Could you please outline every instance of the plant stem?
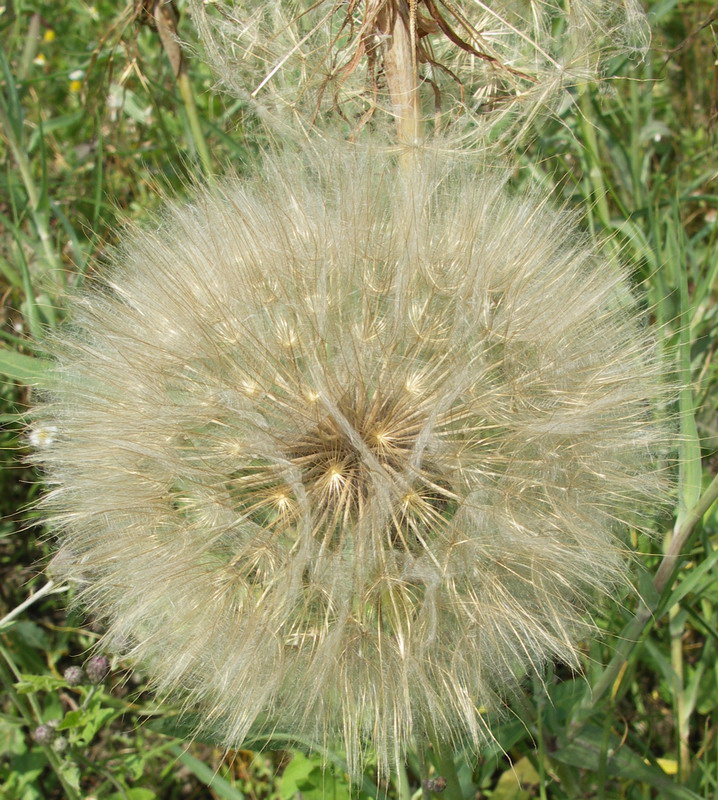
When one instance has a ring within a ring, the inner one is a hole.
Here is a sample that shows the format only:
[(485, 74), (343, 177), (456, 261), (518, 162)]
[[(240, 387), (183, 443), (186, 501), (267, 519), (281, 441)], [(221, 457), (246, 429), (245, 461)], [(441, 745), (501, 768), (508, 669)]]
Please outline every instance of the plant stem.
[(4, 130), (8, 144), (16, 162), (27, 195), (29, 208), (47, 263), (57, 274), (62, 275), (62, 266), (53, 246), (52, 239), (47, 221), (46, 211), (42, 207), (42, 199), (33, 179), (30, 164), (26, 154), (16, 136), (14, 127), (7, 112), (5, 98), (0, 95), (0, 126)]
[[(4, 684), (8, 695), (29, 728), (34, 728), (42, 722), (41, 711), (34, 697), (30, 694), (23, 698), (18, 694), (13, 684), (20, 676), (10, 654), (5, 648), (0, 646), (0, 655), (6, 664), (0, 659), (0, 683)], [(63, 789), (67, 800), (80, 800), (80, 796), (73, 786), (68, 783), (63, 773), (61, 760), (59, 756), (50, 745), (40, 745), (49, 764), (55, 773)]]
[(0, 621), (0, 630), (8, 623), (20, 614), (27, 608), (42, 598), (51, 594), (62, 592), (68, 589), (68, 585), (56, 586), (53, 580), (49, 580), (46, 584), (28, 597), (21, 603), (4, 616)]
[(388, 37), (384, 58), (384, 70), (397, 127), (398, 139), (401, 145), (416, 145), (421, 140), (421, 120), (417, 57), (416, 4), (415, 0), (394, 0), (385, 6), (378, 18), (380, 34)]
[(463, 800), (463, 794), (456, 768), (453, 749), (450, 744), (444, 741), (438, 736), (434, 730), (429, 730), (429, 736), (432, 748), (433, 759), (439, 775), (445, 779), (446, 783), (446, 787), (441, 797), (447, 800)]
[(401, 764), (397, 770), (395, 785), (396, 793), (398, 800), (410, 800), (411, 796), (411, 791), (409, 781), (405, 764)]
[[(610, 213), (607, 198), (607, 189), (604, 179), (600, 158), (600, 153), (595, 126), (592, 119), (593, 113), (588, 85), (579, 86), (580, 123), (587, 154), (588, 177), (590, 181), (595, 200), (595, 207), (603, 230), (609, 230), (611, 222)], [(592, 210), (589, 206), (589, 212), (592, 216)]]
[(654, 578), (655, 597), (649, 601), (641, 600), (638, 610), (622, 633), (621, 640), (614, 656), (595, 685), (584, 707), (595, 706), (598, 702), (614, 684), (617, 678), (621, 675), (631, 653), (648, 629), (649, 624), (654, 618), (662, 603), (662, 596), (672, 581), (679, 564), (681, 556), (701, 519), (718, 498), (718, 476), (715, 476), (709, 486), (695, 505), (686, 514), (681, 524), (677, 527)]
[(180, 92), (185, 108), (193, 140), (201, 161), (205, 178), (212, 179), (213, 167), (211, 156), (205, 139), (202, 130), (191, 84), (186, 70), (183, 68), (177, 79)]
[(177, 31), (178, 15), (173, 3), (154, 0), (153, 7), (153, 15), (162, 44), (171, 66), (183, 101), (193, 142), (200, 160), (206, 178), (211, 179), (213, 172), (212, 159), (205, 139), (203, 134), (191, 85), (187, 71), (185, 59), (177, 39)]

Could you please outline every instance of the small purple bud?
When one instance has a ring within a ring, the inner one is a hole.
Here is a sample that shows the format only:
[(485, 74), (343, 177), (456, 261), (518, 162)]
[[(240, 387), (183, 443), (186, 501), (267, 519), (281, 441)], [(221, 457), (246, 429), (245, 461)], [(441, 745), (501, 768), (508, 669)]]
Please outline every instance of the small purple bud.
[(78, 686), (84, 682), (85, 676), (83, 669), (77, 666), (71, 666), (64, 670), (63, 676), (68, 685), (72, 687)]
[(98, 655), (91, 657), (85, 666), (85, 672), (90, 683), (96, 685), (102, 683), (109, 673), (109, 660), (104, 656)]
[(43, 745), (49, 745), (55, 737), (55, 729), (56, 725), (44, 723), (40, 725), (33, 730), (32, 735), (33, 740), (38, 744)]

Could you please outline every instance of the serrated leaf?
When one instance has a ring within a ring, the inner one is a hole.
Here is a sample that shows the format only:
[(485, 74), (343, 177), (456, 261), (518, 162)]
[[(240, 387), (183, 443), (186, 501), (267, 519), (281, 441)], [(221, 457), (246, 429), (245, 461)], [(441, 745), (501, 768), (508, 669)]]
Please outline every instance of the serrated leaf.
[(95, 696), (87, 708), (74, 710), (67, 713), (57, 727), (57, 731), (70, 730), (74, 732), (73, 741), (76, 745), (84, 746), (90, 743), (99, 730), (118, 713), (115, 709), (103, 706), (101, 696)]
[(65, 680), (60, 678), (56, 678), (50, 675), (41, 675), (21, 674), (21, 680), (14, 685), (18, 693), (24, 695), (30, 694), (41, 691), (55, 691), (60, 688), (64, 688), (67, 685)]
[(40, 775), (48, 764), (43, 753), (38, 749), (33, 750), (13, 757), (10, 761), (10, 768), (14, 778), (16, 779), (14, 789), (18, 796), (22, 794), (24, 789), (34, 782)]

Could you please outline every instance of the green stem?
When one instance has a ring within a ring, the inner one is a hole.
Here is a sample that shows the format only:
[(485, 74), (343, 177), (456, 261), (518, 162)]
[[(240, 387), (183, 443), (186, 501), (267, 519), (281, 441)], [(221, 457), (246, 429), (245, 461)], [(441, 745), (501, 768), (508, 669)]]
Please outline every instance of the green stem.
[(426, 782), (429, 775), (429, 770), (427, 754), (427, 747), (417, 747), (420, 770), (421, 782), (421, 800), (430, 800), (431, 796)]
[(212, 159), (205, 139), (202, 130), (195, 100), (188, 74), (183, 70), (179, 75), (177, 80), (187, 116), (194, 144), (199, 155), (206, 178), (211, 179), (213, 175), (213, 168)]
[(36, 12), (31, 17), (17, 74), (20, 81), (25, 81), (30, 71), (32, 64), (37, 52), (40, 35), (41, 15)]
[(411, 789), (405, 764), (401, 764), (398, 768), (395, 783), (396, 792), (398, 800), (411, 800)]
[(47, 261), (51, 268), (61, 275), (62, 267), (53, 246), (49, 227), (47, 223), (47, 215), (41, 208), (41, 197), (33, 180), (29, 161), (25, 152), (16, 138), (14, 128), (7, 113), (4, 97), (0, 97), (0, 126), (4, 129), (7, 140), (16, 162), (27, 194), (30, 212)]
[(655, 592), (654, 598), (648, 601), (642, 600), (636, 613), (622, 633), (620, 641), (614, 656), (593, 688), (591, 695), (583, 705), (589, 707), (594, 706), (613, 687), (622, 671), (632, 651), (647, 632), (662, 604), (664, 591), (669, 587), (677, 571), (682, 553), (689, 543), (700, 520), (718, 498), (718, 476), (716, 476), (698, 501), (686, 514), (681, 524), (677, 527), (653, 581)]
[(600, 154), (595, 127), (591, 118), (593, 114), (588, 86), (584, 85), (579, 88), (580, 123), (582, 134), (587, 152), (588, 170), (588, 176), (591, 183), (596, 205), (596, 210), (602, 226), (606, 230), (610, 230), (610, 212), (607, 199), (607, 192), (600, 161)]
[[(441, 739), (434, 730), (429, 730), (429, 736), (432, 748), (432, 759), (439, 775), (445, 779), (446, 783), (446, 787), (441, 796), (447, 800), (463, 800), (463, 794), (455, 764), (454, 751), (450, 744)], [(428, 778), (427, 774), (424, 778), (424, 781)]]
[[(14, 682), (21, 678), (9, 653), (4, 647), (0, 646), (0, 654), (6, 663), (0, 662), (0, 681), (4, 684), (8, 695), (29, 728), (34, 728), (42, 723), (41, 711), (32, 693), (22, 698), (15, 689)], [(62, 771), (62, 764), (60, 758), (50, 745), (40, 745), (50, 766), (56, 775), (68, 800), (80, 800), (80, 795), (66, 780)]]

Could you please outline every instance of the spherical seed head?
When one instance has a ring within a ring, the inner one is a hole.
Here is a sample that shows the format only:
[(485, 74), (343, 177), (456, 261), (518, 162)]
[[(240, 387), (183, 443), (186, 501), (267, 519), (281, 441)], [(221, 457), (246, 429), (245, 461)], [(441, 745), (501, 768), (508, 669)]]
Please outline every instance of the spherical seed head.
[[(279, 125), (290, 116), (312, 126), (328, 118), (336, 125), (337, 107), (343, 120), (354, 121), (354, 129), (398, 112), (388, 90), (394, 15), (403, 17), (416, 52), (417, 79), (427, 118), (440, 120), (445, 131), (449, 120), (467, 137), (490, 136), (493, 141), (517, 140), (541, 112), (570, 102), (569, 89), (603, 75), (608, 59), (622, 53), (645, 50), (651, 36), (639, 0), (543, 0), (529, 3), (524, 0), (455, 0), (451, 3), (407, 3), (394, 0), (339, 2), (335, 0), (215, 0), (211, 3), (192, 0), (189, 6), (202, 43), (202, 51), (226, 89), (251, 105), (264, 120)], [(469, 122), (461, 127), (456, 118)]]
[(81, 685), (85, 679), (84, 671), (79, 666), (71, 666), (66, 668), (63, 674), (65, 680), (69, 686), (74, 687)]
[(89, 682), (94, 685), (102, 683), (108, 676), (110, 668), (108, 658), (100, 654), (89, 659), (85, 666), (85, 671)]
[(230, 745), (239, 745), (258, 717), (290, 733), (345, 746), (352, 773), (359, 772), (368, 745), (386, 771), (429, 720), (440, 737), (481, 745), (488, 733), (482, 708), (496, 708), (507, 689), (551, 658), (577, 664), (576, 643), (589, 628), (584, 608), (623, 577), (622, 523), (651, 513), (662, 487), (654, 462), (664, 437), (654, 413), (661, 390), (660, 369), (620, 272), (576, 237), (571, 219), (532, 196), (509, 196), (500, 171), (485, 171), (426, 152), (411, 175), (384, 152), (306, 151), (302, 160), (277, 157), (254, 182), (230, 182), (169, 213), (158, 230), (131, 235), (106, 286), (76, 303), (74, 328), (58, 344), (57, 386), (38, 416), (58, 429), (53, 442), (38, 453), (53, 489), (45, 500), (61, 543), (56, 568), (63, 578), (79, 577), (78, 598), (107, 624), (107, 646), (138, 661), (160, 691), (177, 692)]

